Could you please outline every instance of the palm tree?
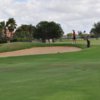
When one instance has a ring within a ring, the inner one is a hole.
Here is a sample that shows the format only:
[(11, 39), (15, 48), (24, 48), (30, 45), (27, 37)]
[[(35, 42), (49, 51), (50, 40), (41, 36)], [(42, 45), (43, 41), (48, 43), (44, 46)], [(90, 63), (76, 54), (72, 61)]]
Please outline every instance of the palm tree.
[(6, 30), (5, 34), (6, 36), (7, 42), (10, 42), (14, 35), (15, 31), (17, 25), (15, 20), (13, 19), (15, 18), (9, 18), (7, 22), (6, 23), (6, 29), (4, 30)]

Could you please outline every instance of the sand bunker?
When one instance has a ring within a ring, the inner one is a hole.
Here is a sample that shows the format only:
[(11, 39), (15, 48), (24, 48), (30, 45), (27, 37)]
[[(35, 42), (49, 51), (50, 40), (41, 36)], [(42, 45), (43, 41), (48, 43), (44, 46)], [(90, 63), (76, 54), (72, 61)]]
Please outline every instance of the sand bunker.
[(66, 47), (58, 46), (60, 47), (55, 46), (57, 47), (36, 47), (28, 49), (21, 50), (9, 52), (0, 53), (0, 57), (6, 57), (13, 56), (17, 56), (30, 55), (44, 54), (50, 54), (57, 53), (70, 52), (80, 51), (82, 49), (75, 47)]

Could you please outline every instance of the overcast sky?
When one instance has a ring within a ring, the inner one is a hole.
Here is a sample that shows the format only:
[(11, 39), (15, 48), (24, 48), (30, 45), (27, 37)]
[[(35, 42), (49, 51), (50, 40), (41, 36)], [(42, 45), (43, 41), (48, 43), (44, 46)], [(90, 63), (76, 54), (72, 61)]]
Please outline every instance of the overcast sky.
[(65, 33), (73, 32), (72, 31), (73, 29), (77, 31), (79, 30), (84, 31), (85, 29), (88, 33), (94, 23), (100, 21), (100, 0), (0, 0), (0, 21), (5, 20), (7, 20), (9, 18), (15, 18), (18, 25), (23, 24), (31, 24), (36, 25), (38, 22), (46, 20), (49, 21), (54, 21), (60, 24), (61, 24), (62, 27)]

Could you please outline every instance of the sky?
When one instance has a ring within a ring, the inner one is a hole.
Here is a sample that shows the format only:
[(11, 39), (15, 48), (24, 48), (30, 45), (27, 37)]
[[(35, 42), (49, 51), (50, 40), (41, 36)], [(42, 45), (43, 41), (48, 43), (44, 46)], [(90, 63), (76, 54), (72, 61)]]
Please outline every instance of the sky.
[(99, 20), (100, 22), (100, 0), (0, 0), (0, 21), (7, 20), (9, 19), (7, 18), (13, 18), (15, 19), (18, 26), (22, 24), (31, 24), (36, 25), (41, 21), (55, 21), (57, 23), (61, 24), (61, 26), (63, 29), (66, 35), (66, 33), (68, 33), (72, 32), (73, 29), (77, 31), (84, 31), (84, 30), (88, 33), (91, 29), (93, 26), (93, 24), (98, 22)]

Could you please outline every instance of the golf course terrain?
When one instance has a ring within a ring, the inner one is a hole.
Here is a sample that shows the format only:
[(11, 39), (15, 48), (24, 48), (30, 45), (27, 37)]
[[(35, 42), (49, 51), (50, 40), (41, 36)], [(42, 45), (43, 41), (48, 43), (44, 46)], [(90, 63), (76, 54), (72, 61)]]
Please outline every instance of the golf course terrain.
[[(78, 41), (77, 44), (73, 44), (69, 41), (66, 40), (59, 43), (51, 44), (37, 44), (25, 43), (23, 46), (23, 43), (15, 43), (13, 46), (12, 42), (10, 45), (6, 44), (1, 44), (0, 47), (0, 52), (11, 51), (17, 50), (39, 46), (73, 46), (82, 48), (83, 50), (77, 52), (63, 53), (50, 54), (36, 55), (25, 56), (11, 57), (3, 57), (5, 58), (0, 57), (0, 100), (100, 100), (100, 44), (99, 46), (100, 40), (91, 40), (91, 44), (92, 44), (91, 48), (85, 48), (86, 45), (85, 42)], [(16, 50), (15, 46), (16, 47), (18, 48)]]

